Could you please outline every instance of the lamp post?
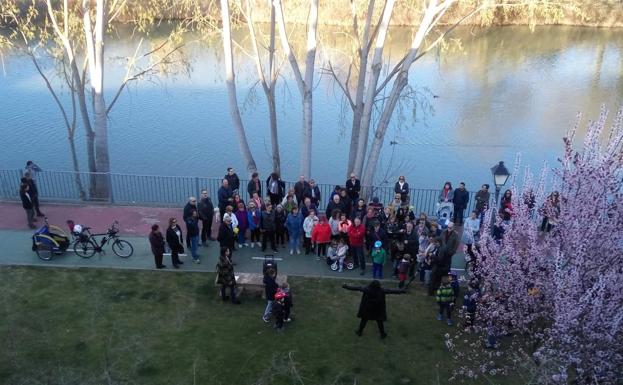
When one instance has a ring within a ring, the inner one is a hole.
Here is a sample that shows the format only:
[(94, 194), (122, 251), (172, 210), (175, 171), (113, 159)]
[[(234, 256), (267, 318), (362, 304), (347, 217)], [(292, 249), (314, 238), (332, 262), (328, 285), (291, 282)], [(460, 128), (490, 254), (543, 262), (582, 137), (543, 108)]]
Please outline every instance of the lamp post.
[(510, 175), (509, 171), (507, 169), (504, 165), (504, 161), (501, 161), (490, 169), (494, 180), (495, 188), (495, 198), (494, 203), (492, 209), (494, 210), (491, 214), (491, 230), (493, 233), (493, 227), (495, 222), (495, 218), (497, 211), (497, 207), (499, 200), (499, 195), (501, 187), (505, 185)]

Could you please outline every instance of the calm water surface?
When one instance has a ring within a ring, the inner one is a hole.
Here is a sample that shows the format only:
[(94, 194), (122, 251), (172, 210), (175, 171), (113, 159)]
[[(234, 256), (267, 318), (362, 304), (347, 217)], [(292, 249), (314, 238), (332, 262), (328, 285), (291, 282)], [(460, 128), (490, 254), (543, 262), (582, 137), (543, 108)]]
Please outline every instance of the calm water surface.
[[(415, 118), (408, 108), (395, 115), (387, 135), (379, 169), (379, 183), (386, 179), (392, 182), (403, 172), (413, 187), (436, 188), (446, 181), (465, 181), (471, 190), (491, 179), (488, 169), (500, 159), (512, 163), (520, 151), (524, 163), (538, 170), (545, 161), (553, 165), (562, 148), (561, 139), (573, 122), (578, 111), (583, 111), (586, 120), (596, 118), (603, 103), (613, 111), (623, 104), (623, 30), (561, 27), (539, 27), (532, 33), (525, 27), (504, 27), (482, 30), (464, 28), (454, 36), (461, 37), (463, 50), (431, 54), (413, 66), (410, 83), (422, 94), (419, 100), (433, 108), (418, 109)], [(205, 45), (191, 44), (185, 49), (191, 64), (191, 73), (136, 84), (123, 94), (110, 115), (109, 134), (111, 168), (113, 172), (139, 174), (221, 176), (230, 164), (244, 174), (236, 138), (232, 130), (224, 85), (221, 46), (215, 41)], [(71, 170), (69, 150), (61, 115), (28, 58), (10, 54), (4, 57), (4, 71), (0, 76), (0, 130), (2, 137), (0, 168), (19, 168), (30, 158), (47, 170)], [(314, 99), (313, 176), (322, 183), (342, 183), (345, 175), (350, 137), (348, 115), (343, 113), (340, 94), (330, 78), (318, 73)], [(270, 169), (267, 107), (261, 89), (252, 90), (256, 79), (253, 64), (242, 52), (237, 54), (239, 100), (254, 156), (264, 176)], [(284, 179), (297, 179), (301, 117), (299, 96), (288, 66), (284, 63), (282, 81), (277, 91), (282, 168)], [(127, 37), (107, 43), (106, 99), (111, 100), (124, 71), (120, 56), (132, 54), (138, 38)], [(346, 40), (341, 34), (328, 32), (323, 35), (317, 62), (321, 68), (329, 59), (335, 66), (345, 62)], [(409, 43), (411, 30), (393, 29), (387, 51), (393, 64)], [(87, 167), (81, 126), (76, 140), (83, 171)], [(241, 31), (237, 37), (248, 46)]]

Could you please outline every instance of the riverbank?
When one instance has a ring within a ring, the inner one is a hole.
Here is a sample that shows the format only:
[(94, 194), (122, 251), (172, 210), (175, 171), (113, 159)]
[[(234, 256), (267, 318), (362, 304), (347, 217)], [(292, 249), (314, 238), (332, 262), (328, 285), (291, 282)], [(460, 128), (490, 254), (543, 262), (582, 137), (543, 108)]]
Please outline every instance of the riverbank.
[[(460, 23), (464, 25), (493, 25), (497, 26), (514, 25), (560, 25), (594, 27), (623, 27), (623, 0), (581, 0), (557, 2), (550, 2), (548, 8), (541, 6), (532, 8), (531, 3), (538, 2), (534, 0), (526, 5), (494, 8), (479, 12)], [(216, 22), (220, 21), (220, 6), (217, 0), (184, 0), (170, 2), (175, 5), (165, 9), (164, 20), (187, 20), (197, 7), (201, 9), (204, 16), (208, 16)], [(352, 7), (350, 2), (342, 1), (321, 2), (319, 8), (319, 25), (352, 26)], [(421, 21), (424, 7), (424, 0), (411, 0), (396, 3), (390, 24), (396, 26), (415, 26)], [(306, 25), (309, 11), (309, 0), (290, 0), (282, 2), (287, 23)], [(452, 25), (474, 10), (483, 1), (471, 0), (461, 0), (451, 7), (440, 21), (441, 25)], [(270, 22), (270, 11), (264, 0), (251, 0), (254, 20), (258, 22)], [(127, 4), (127, 11), (117, 16), (118, 21), (133, 20), (133, 11), (145, 9), (146, 1), (130, 0)], [(368, 6), (368, 0), (353, 0), (358, 17), (359, 28), (363, 27)], [(383, 7), (383, 2), (377, 1), (375, 9), (375, 19), (379, 16)], [(232, 17), (242, 17), (238, 7), (231, 7)], [(25, 5), (31, 2), (28, 0), (22, 0)], [(511, 4), (514, 2), (497, 2)]]
[[(572, 2), (561, 2), (551, 5), (549, 9), (537, 7), (533, 10), (526, 6), (501, 7), (480, 12), (461, 22), (462, 25), (493, 25), (497, 26), (514, 25), (561, 25), (595, 27), (623, 27), (623, 3), (619, 0), (579, 0)], [(414, 0), (396, 3), (390, 24), (397, 26), (417, 26), (422, 18), (424, 6), (424, 0)], [(352, 12), (350, 7), (340, 1), (321, 4), (319, 10), (319, 24), (324, 25), (331, 25), (352, 26)], [(308, 0), (294, 0), (284, 3), (286, 19), (289, 23), (306, 23), (309, 6)], [(471, 1), (459, 1), (449, 9), (445, 16), (440, 20), (440, 24), (452, 25), (474, 10), (479, 2)], [(270, 12), (261, 0), (254, 0), (253, 18), (258, 21), (270, 22)], [(356, 1), (357, 12), (359, 19), (359, 28), (362, 28), (367, 10), (368, 1)], [(375, 17), (382, 11), (382, 2), (376, 3)], [(563, 6), (560, 4), (572, 4)]]

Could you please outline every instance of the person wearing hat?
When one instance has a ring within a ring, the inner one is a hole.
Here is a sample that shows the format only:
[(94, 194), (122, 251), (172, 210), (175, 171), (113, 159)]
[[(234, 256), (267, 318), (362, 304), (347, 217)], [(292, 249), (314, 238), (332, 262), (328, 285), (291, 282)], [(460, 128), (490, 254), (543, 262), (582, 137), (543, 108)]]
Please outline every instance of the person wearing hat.
[(275, 319), (275, 326), (274, 326), (277, 331), (282, 331), (283, 329), (285, 317), (285, 300), (287, 296), (285, 292), (280, 289), (278, 289), (274, 297), (274, 300), (272, 308), (272, 313)]
[(377, 240), (374, 244), (371, 253), (371, 257), (373, 264), (373, 279), (383, 279), (383, 267), (386, 260), (386, 251), (381, 247), (383, 246), (382, 242)]
[(378, 280), (373, 280), (369, 285), (361, 287), (344, 284), (341, 286), (345, 289), (353, 291), (359, 291), (363, 293), (359, 307), (357, 317), (361, 319), (359, 327), (354, 334), (361, 336), (366, 325), (369, 320), (373, 320), (377, 322), (378, 327), (381, 339), (388, 337), (383, 324), (387, 319), (385, 294), (404, 294), (405, 290), (386, 289), (382, 288)]

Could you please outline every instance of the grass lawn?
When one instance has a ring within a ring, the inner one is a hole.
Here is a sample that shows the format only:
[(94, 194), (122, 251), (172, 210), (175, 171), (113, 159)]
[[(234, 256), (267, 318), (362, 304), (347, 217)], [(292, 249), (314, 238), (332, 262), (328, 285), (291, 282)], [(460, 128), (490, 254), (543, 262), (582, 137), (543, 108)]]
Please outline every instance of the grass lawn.
[[(262, 299), (243, 296), (241, 306), (224, 303), (217, 297), (213, 274), (136, 271), (18, 267), (0, 267), (0, 384), (235, 384), (445, 384), (455, 364), (445, 347), (442, 336), (453, 329), (435, 320), (435, 302), (419, 288), (406, 295), (388, 295), (387, 340), (380, 340), (375, 323), (369, 323), (362, 338), (354, 335), (359, 320), (355, 317), (361, 294), (342, 289), (340, 280), (326, 279), (290, 278), (295, 304), (293, 311), (296, 318), (281, 334), (260, 319), (265, 303)], [(520, 383), (514, 378), (500, 377), (482, 383)]]

